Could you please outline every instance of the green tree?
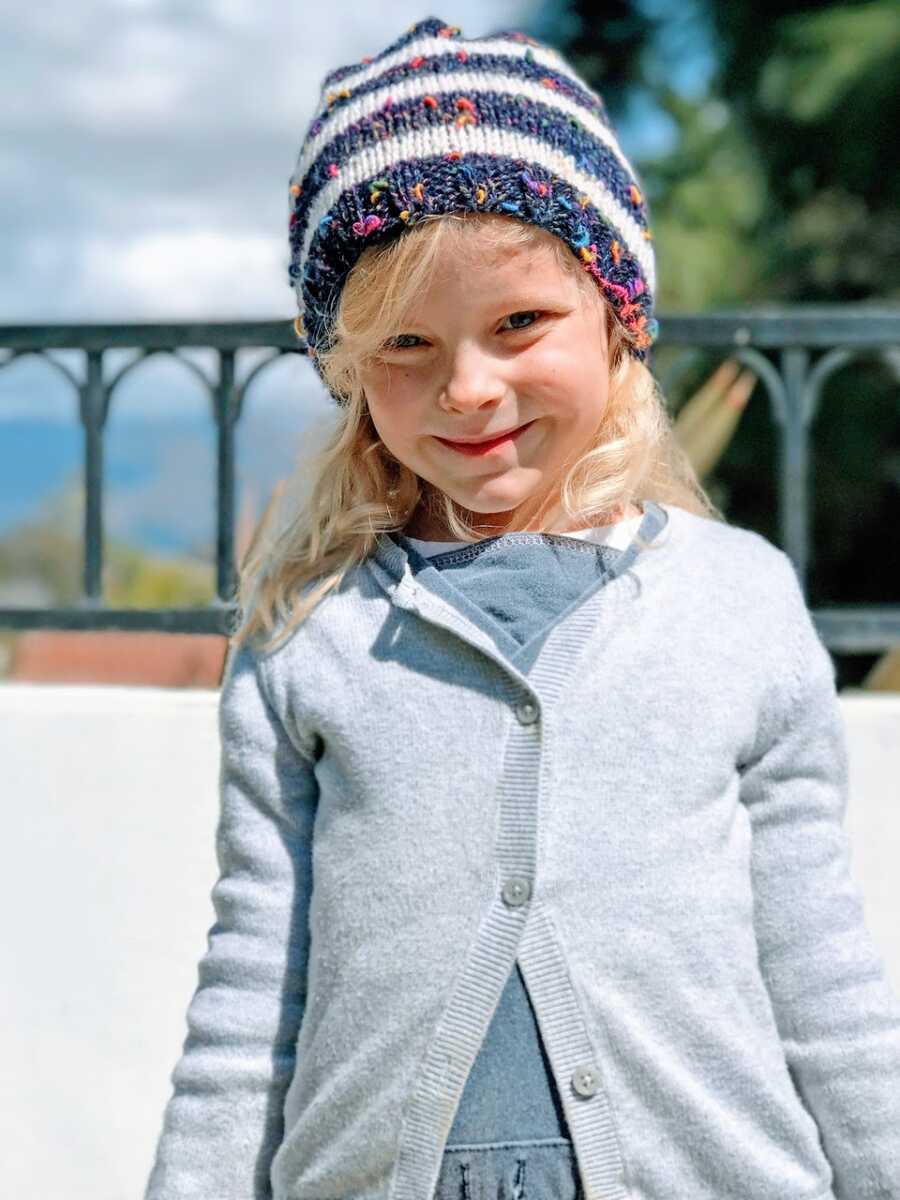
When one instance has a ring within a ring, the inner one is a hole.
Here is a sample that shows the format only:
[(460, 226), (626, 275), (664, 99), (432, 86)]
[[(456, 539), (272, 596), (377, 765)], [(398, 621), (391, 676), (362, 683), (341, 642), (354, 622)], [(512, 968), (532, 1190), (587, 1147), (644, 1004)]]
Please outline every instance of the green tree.
[(894, 145), (900, 116), (900, 7), (888, 0), (828, 5), (801, 3), (738, 5), (702, 0), (718, 34), (719, 56), (714, 88), (728, 102), (758, 151), (768, 184), (760, 228), (770, 239), (766, 282), (770, 295), (793, 299), (831, 300), (900, 297), (900, 162)]

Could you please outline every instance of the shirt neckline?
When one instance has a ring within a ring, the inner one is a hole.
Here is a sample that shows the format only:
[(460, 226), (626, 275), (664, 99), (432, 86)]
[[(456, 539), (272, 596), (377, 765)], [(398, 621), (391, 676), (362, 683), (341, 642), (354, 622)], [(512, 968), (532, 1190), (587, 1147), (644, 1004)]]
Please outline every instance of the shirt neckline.
[[(645, 514), (645, 509), (635, 515), (615, 522), (567, 532), (554, 532), (549, 535), (555, 538), (571, 538), (619, 549), (626, 549)], [(409, 543), (426, 559), (444, 554), (460, 548), (478, 545), (480, 542), (456, 541), (446, 541), (419, 539), (403, 535)], [(505, 538), (520, 538), (524, 536), (523, 531), (514, 531), (479, 540), (484, 541), (501, 541)], [(547, 535), (542, 531), (529, 531), (536, 542)]]

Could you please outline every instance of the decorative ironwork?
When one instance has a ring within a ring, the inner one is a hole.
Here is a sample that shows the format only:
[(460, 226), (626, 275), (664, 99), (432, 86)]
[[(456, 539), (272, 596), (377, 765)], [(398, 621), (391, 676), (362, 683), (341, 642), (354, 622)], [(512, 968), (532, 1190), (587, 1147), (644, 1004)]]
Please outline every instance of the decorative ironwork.
[[(235, 434), (248, 389), (266, 367), (286, 353), (306, 354), (306, 346), (290, 321), (209, 323), (23, 326), (0, 326), (0, 369), (28, 354), (40, 356), (62, 374), (76, 391), (85, 438), (84, 474), (86, 497), (84, 524), (83, 597), (77, 605), (64, 608), (0, 608), (0, 628), (118, 629), (227, 634), (235, 615)], [(177, 359), (196, 375), (208, 393), (217, 434), (216, 597), (207, 607), (156, 609), (111, 609), (101, 601), (104, 432), (113, 394), (124, 378), (149, 357), (161, 352)], [(885, 361), (900, 382), (900, 309), (867, 305), (764, 307), (688, 315), (661, 315), (658, 347), (686, 347), (658, 377), (668, 395), (701, 352), (720, 349), (755, 372), (766, 391), (779, 437), (778, 498), (780, 545), (792, 560), (805, 593), (810, 543), (809, 457), (812, 427), (825, 383), (840, 369), (861, 357)], [(829, 649), (848, 653), (878, 653), (900, 642), (900, 604), (896, 605), (844, 605), (810, 610), (819, 631)], [(136, 354), (110, 378), (104, 376), (104, 356), (107, 351), (134, 348)], [(212, 349), (217, 355), (217, 370), (212, 377), (182, 352), (190, 348)], [(84, 375), (80, 378), (51, 354), (56, 350), (78, 350), (84, 354)], [(271, 351), (238, 381), (237, 356), (242, 349)]]

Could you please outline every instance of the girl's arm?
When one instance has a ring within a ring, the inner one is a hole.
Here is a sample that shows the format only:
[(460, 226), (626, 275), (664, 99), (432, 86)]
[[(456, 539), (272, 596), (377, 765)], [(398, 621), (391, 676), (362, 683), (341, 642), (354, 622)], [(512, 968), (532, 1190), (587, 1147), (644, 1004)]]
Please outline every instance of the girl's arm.
[(198, 965), (198, 984), (187, 1011), (187, 1036), (171, 1077), (172, 1089), (144, 1200), (263, 1200), (271, 1195), (268, 1167), (283, 1137), (282, 1104), (293, 1073), (296, 1041), (305, 1003), (312, 830), (317, 788), (311, 762), (290, 740), (269, 699), (265, 664), (246, 646), (229, 653), (219, 699), (220, 774), (220, 813), (216, 833), (216, 851), (220, 872), (211, 894), (217, 919), (208, 932), (208, 949)]
[(887, 979), (884, 963), (865, 924), (863, 897), (851, 868), (849, 841), (843, 826), (847, 802), (848, 762), (833, 662), (812, 621), (790, 559), (780, 551), (787, 577), (785, 588), (790, 642), (784, 665), (790, 700), (764, 716), (752, 758), (742, 766), (742, 800), (747, 806), (752, 827), (752, 874), (759, 959), (791, 1075), (799, 1095), (819, 1127), (823, 1149), (834, 1171), (833, 1189), (838, 1200), (900, 1200), (900, 1004)]

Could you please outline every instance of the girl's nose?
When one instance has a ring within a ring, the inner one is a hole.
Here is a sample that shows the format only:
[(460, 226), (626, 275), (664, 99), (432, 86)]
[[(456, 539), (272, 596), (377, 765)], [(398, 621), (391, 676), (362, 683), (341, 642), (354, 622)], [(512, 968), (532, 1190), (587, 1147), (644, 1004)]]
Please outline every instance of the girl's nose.
[(488, 394), (483, 391), (474, 391), (470, 389), (466, 393), (455, 392), (451, 393), (446, 388), (441, 394), (440, 405), (446, 411), (464, 412), (477, 410), (483, 407), (493, 407), (500, 403), (502, 398), (502, 392)]
[(468, 411), (496, 405), (502, 401), (507, 390), (504, 382), (483, 360), (477, 363), (471, 354), (464, 364), (459, 358), (454, 364), (452, 373), (440, 393), (439, 404), (447, 411)]

